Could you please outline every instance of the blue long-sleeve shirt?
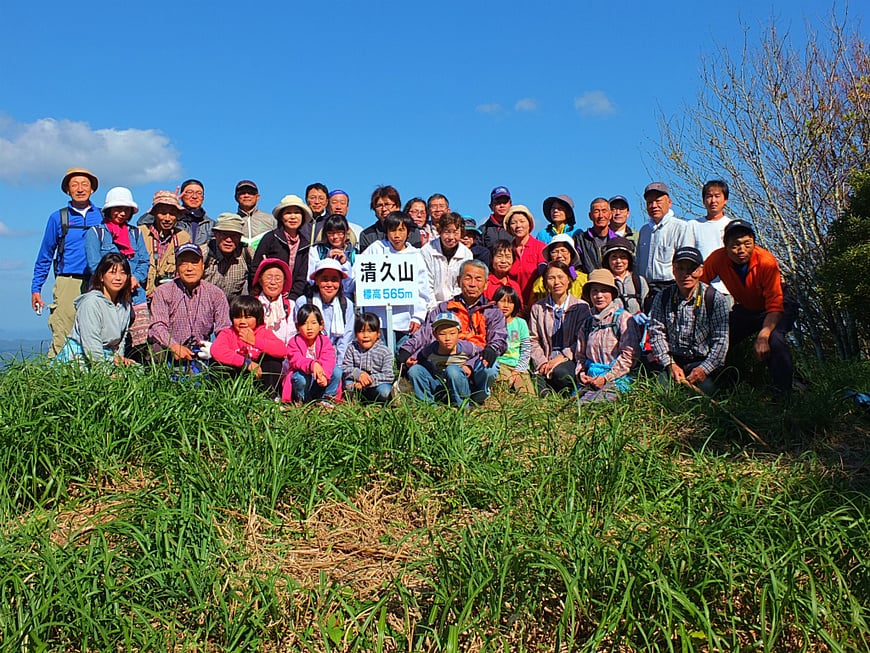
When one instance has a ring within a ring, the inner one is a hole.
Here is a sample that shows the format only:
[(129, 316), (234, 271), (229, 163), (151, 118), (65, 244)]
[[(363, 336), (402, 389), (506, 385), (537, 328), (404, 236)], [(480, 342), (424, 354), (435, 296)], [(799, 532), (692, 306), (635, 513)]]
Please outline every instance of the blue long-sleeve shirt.
[[(63, 254), (57, 265), (56, 274), (65, 274), (86, 275), (91, 273), (86, 256), (84, 242), (88, 229), (81, 227), (91, 227), (100, 224), (103, 220), (100, 209), (91, 203), (84, 216), (69, 202), (68, 206), (70, 227), (65, 238)], [(40, 293), (50, 271), (62, 237), (61, 211), (57, 210), (49, 216), (34, 268), (31, 293)]]

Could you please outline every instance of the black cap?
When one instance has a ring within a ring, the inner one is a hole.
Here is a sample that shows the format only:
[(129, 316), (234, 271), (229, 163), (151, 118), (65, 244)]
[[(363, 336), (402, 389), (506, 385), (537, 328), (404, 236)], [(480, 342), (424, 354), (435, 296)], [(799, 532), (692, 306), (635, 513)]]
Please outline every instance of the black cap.
[(727, 240), (732, 235), (738, 232), (748, 234), (755, 238), (755, 232), (754, 225), (748, 221), (740, 219), (735, 219), (725, 226), (723, 236), (723, 240)]
[(240, 191), (244, 188), (250, 188), (254, 190), (254, 194), (260, 194), (256, 183), (250, 180), (243, 180), (238, 182), (235, 188), (235, 194), (238, 195)]
[(689, 261), (693, 263), (697, 266), (703, 265), (703, 257), (698, 249), (691, 247), (680, 247), (675, 252), (672, 261), (673, 265), (680, 261)]

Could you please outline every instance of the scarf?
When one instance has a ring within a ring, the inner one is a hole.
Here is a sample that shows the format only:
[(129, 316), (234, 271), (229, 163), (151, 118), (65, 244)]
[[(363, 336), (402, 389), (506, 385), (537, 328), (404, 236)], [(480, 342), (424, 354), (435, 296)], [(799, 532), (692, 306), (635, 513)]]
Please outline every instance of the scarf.
[(131, 244), (130, 229), (126, 224), (120, 225), (114, 222), (106, 221), (104, 224), (111, 235), (113, 242), (118, 248), (119, 252), (129, 259), (136, 253)]
[(283, 297), (280, 294), (274, 301), (270, 301), (261, 291), (259, 298), (264, 305), (264, 325), (272, 331), (276, 331), (281, 322), (286, 318), (287, 314), (285, 308)]

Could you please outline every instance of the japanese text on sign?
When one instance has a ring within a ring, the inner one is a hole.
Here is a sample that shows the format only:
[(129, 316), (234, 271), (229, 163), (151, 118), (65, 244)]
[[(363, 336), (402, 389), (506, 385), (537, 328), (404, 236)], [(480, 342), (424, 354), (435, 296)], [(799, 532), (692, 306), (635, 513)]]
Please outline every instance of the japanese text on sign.
[(356, 258), (354, 269), (356, 284), (356, 296), (357, 304), (363, 306), (382, 306), (390, 304), (406, 304), (412, 302), (417, 292), (414, 261), (406, 255), (389, 253), (364, 253)]

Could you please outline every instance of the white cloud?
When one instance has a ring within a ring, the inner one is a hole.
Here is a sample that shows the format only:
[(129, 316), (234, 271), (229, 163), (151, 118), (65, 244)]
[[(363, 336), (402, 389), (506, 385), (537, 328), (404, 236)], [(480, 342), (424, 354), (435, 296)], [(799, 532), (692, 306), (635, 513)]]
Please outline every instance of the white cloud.
[(4, 222), (0, 221), (0, 236), (9, 236), (13, 235), (13, 232)]
[(493, 103), (489, 104), (485, 104), (477, 105), (475, 110), (480, 113), (488, 114), (495, 113), (502, 111), (502, 106), (497, 103)]
[(538, 108), (538, 104), (537, 100), (530, 98), (524, 98), (517, 101), (514, 108), (517, 111), (527, 112), (536, 110)]
[(597, 90), (587, 92), (580, 96), (575, 98), (574, 103), (575, 109), (585, 115), (596, 116), (602, 116), (611, 114), (615, 112), (616, 107), (604, 91)]
[(178, 179), (182, 171), (179, 154), (166, 135), (155, 129), (94, 129), (84, 122), (76, 122), (64, 119), (43, 118), (31, 123), (17, 123), (7, 117), (0, 116), (0, 180), (12, 183), (57, 181), (67, 168), (77, 166), (87, 167), (100, 176), (109, 176), (118, 183), (133, 186), (152, 182)]
[(8, 226), (4, 221), (0, 221), (0, 238), (26, 237), (35, 235), (37, 232), (30, 230), (14, 230)]

